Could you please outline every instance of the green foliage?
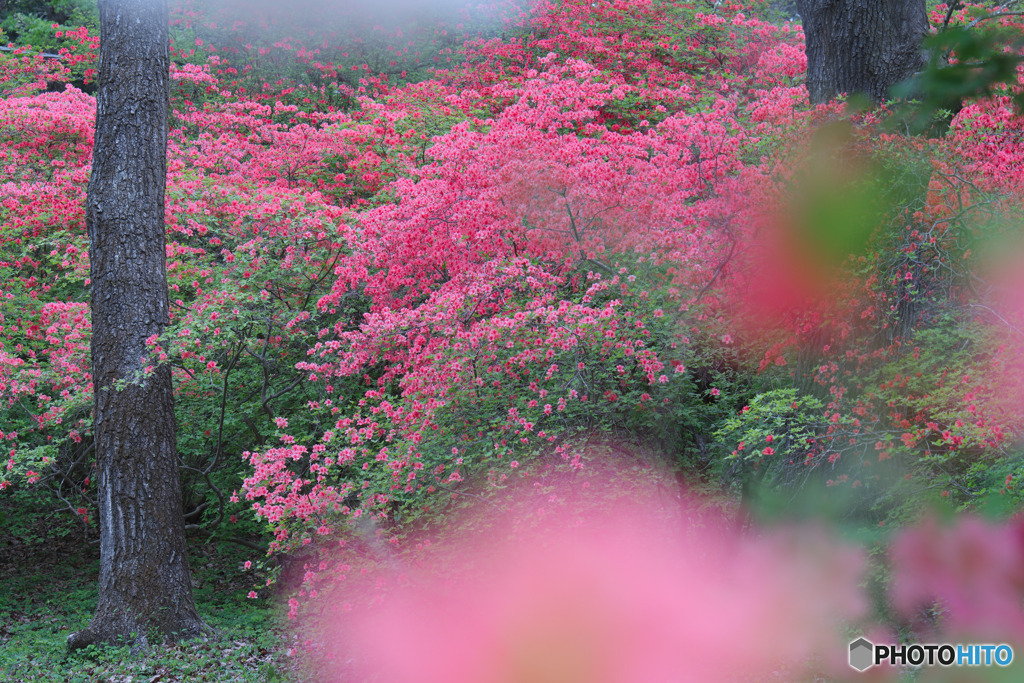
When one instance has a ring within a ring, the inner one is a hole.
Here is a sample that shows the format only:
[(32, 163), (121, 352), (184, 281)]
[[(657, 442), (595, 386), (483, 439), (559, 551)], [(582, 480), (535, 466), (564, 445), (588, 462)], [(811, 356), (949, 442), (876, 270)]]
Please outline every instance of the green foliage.
[[(191, 190), (172, 189), (170, 200), (175, 203), (208, 202), (209, 216), (171, 234), (173, 248), (190, 254), (190, 259), (177, 261), (167, 273), (175, 314), (159, 344), (176, 370), (176, 417), (186, 513), (196, 513), (188, 520), (216, 534), (262, 531), (263, 525), (252, 520), (247, 503), (228, 500), (239, 487), (245, 466), (240, 454), (269, 444), (281, 433), (273, 419), (284, 418), (300, 433), (313, 434), (325, 431), (316, 414), (306, 409), (307, 403), (327, 398), (323, 385), (306, 381), (306, 374), (295, 368), (316, 340), (319, 329), (333, 327), (338, 321), (359, 319), (364, 309), (358, 297), (351, 297), (331, 312), (317, 310), (316, 303), (331, 286), (331, 266), (343, 246), (323, 236), (315, 238), (304, 228), (303, 216), (282, 206), (276, 229), (249, 240), (251, 225), (226, 226), (222, 207), (239, 198), (209, 183), (181, 185)], [(353, 382), (336, 382), (344, 393)]]
[(93, 34), (98, 32), (98, 12), (96, 0), (13, 0), (0, 5), (0, 27), (7, 36), (9, 40), (19, 45), (30, 45), (39, 51), (55, 53), (61, 48), (68, 45), (67, 41), (55, 36), (54, 24), (58, 25), (58, 30), (83, 26), (89, 28)]
[[(881, 366), (866, 391), (880, 405), (888, 407), (887, 421), (892, 429), (882, 443), (910, 464), (914, 475), (912, 489), (943, 492), (952, 504), (965, 508), (983, 504), (986, 497), (1002, 489), (1013, 498), (1017, 495), (1013, 486), (1006, 486), (1006, 475), (1018, 476), (1019, 459), (1010, 456), (993, 435), (991, 422), (1004, 423), (1016, 408), (1009, 396), (1000, 397), (1001, 388), (980, 386), (970, 381), (971, 377), (984, 377), (997, 362), (999, 339), (990, 327), (945, 313), (926, 328), (918, 330), (913, 336), (913, 348)], [(987, 405), (987, 414), (975, 412), (974, 402)], [(921, 499), (906, 490), (911, 499)], [(971, 398), (964, 400), (969, 389)], [(998, 410), (1008, 411), (1004, 416)]]
[(816, 131), (806, 166), (798, 180), (799, 190), (790, 210), (798, 228), (796, 239), (834, 270), (840, 268), (849, 257), (862, 254), (871, 235), (884, 217), (892, 211), (890, 188), (897, 186), (873, 163), (874, 159), (859, 158), (853, 143), (850, 122), (844, 121), (821, 125)]
[(735, 444), (735, 448), (726, 459), (752, 463), (759, 463), (767, 469), (777, 469), (779, 465), (803, 464), (812, 459), (818, 450), (815, 445), (822, 432), (825, 421), (823, 417), (824, 407), (821, 401), (810, 395), (799, 395), (795, 388), (773, 390), (758, 394), (738, 413), (726, 419), (714, 435), (724, 444)]
[(1011, 517), (1024, 507), (1024, 453), (1016, 449), (1001, 457), (990, 459), (980, 459), (972, 463), (965, 474), (963, 480), (965, 487), (972, 495), (961, 506), (977, 509), (987, 516), (1002, 519)]
[(895, 87), (893, 93), (896, 97), (916, 101), (909, 113), (900, 114), (896, 119), (904, 120), (914, 133), (934, 130), (935, 122), (951, 118), (950, 114), (960, 110), (966, 99), (987, 97), (997, 94), (1009, 93), (1018, 110), (1024, 110), (1024, 93), (1011, 87), (1018, 84), (1017, 68), (1021, 61), (1020, 50), (1024, 43), (1024, 36), (1016, 29), (982, 23), (977, 25), (949, 27), (926, 39), (924, 46), (929, 52), (929, 62), (923, 71)]

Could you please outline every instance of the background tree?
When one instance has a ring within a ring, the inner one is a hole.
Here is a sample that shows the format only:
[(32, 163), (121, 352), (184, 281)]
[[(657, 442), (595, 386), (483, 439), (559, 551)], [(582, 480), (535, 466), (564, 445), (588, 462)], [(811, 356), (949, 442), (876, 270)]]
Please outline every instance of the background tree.
[(71, 649), (97, 641), (142, 640), (153, 629), (166, 636), (195, 636), (205, 628), (194, 606), (185, 543), (177, 457), (171, 367), (151, 359), (150, 341), (160, 336), (169, 320), (164, 223), (169, 94), (168, 10), (166, 0), (105, 0), (100, 2), (101, 42), (94, 153), (86, 210), (91, 268), (92, 358), (101, 550), (98, 605), (90, 627), (68, 638)]
[(926, 55), (920, 45), (928, 30), (925, 0), (879, 0), (872, 2), (857, 0), (797, 0), (796, 5), (803, 21), (807, 59), (807, 85), (812, 105), (826, 102), (843, 93), (868, 95), (875, 103), (886, 99), (892, 86), (912, 76), (925, 67)]

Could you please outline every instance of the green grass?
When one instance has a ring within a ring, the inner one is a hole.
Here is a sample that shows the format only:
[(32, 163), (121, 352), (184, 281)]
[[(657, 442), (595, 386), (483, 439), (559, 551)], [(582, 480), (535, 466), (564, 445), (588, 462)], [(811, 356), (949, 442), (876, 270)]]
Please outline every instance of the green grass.
[(97, 601), (98, 547), (71, 536), (39, 538), (30, 544), (7, 536), (0, 540), (0, 682), (55, 682), (204, 681), (300, 682), (309, 678), (300, 660), (287, 653), (295, 645), (280, 607), (266, 600), (245, 598), (254, 580), (254, 574), (240, 571), (241, 564), (254, 553), (225, 544), (194, 543), (189, 547), (198, 610), (216, 634), (206, 639), (183, 642), (172, 647), (154, 646), (133, 656), (126, 647), (86, 648), (70, 655), (65, 651), (66, 636), (87, 625)]

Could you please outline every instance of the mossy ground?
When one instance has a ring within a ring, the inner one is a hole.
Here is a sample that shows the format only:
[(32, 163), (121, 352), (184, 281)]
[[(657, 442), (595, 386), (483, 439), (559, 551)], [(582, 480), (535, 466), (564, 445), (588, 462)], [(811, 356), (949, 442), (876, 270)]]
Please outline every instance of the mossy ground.
[(65, 645), (67, 635), (87, 625), (97, 601), (98, 545), (72, 535), (53, 537), (44, 533), (28, 539), (0, 536), (0, 682), (53, 682), (206, 681), (305, 681), (311, 678), (299, 659), (288, 653), (299, 651), (280, 607), (269, 600), (246, 598), (256, 576), (240, 568), (253, 555), (253, 551), (225, 543), (207, 543), (197, 539), (189, 545), (197, 606), (205, 621), (216, 630), (212, 637), (168, 646), (156, 645), (133, 655), (127, 647), (88, 648), (68, 655)]

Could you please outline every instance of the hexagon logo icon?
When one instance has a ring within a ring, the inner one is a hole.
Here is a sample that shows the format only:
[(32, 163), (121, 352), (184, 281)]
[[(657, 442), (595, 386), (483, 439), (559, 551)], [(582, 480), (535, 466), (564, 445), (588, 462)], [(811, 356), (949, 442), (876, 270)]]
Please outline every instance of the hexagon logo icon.
[(873, 644), (865, 638), (861, 637), (850, 643), (849, 648), (849, 663), (852, 668), (862, 672), (873, 665)]

